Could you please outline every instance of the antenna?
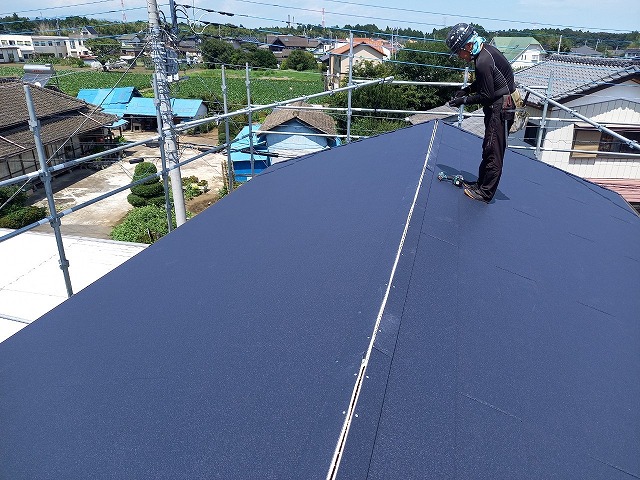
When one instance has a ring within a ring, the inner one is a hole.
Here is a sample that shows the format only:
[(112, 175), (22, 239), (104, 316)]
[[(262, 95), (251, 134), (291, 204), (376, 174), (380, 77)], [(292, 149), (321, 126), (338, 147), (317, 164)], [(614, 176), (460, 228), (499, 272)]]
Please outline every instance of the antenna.
[(125, 9), (124, 0), (121, 0), (122, 18), (122, 22), (125, 23), (127, 22), (126, 14), (125, 13)]

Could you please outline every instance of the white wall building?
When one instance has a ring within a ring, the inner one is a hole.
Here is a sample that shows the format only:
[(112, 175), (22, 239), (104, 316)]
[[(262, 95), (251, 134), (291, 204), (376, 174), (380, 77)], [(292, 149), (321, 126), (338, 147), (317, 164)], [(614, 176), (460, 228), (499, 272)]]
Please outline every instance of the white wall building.
[(0, 35), (0, 47), (2, 47), (2, 58), (0, 62), (22, 62), (33, 57), (34, 53), (34, 49), (31, 36), (21, 35), (10, 35)]
[[(631, 140), (640, 143), (640, 64), (619, 59), (587, 58), (576, 56), (552, 55), (549, 60), (516, 73), (516, 82), (530, 87), (546, 85), (551, 76), (551, 99)], [(550, 119), (542, 131), (541, 160), (568, 172), (598, 182), (615, 179), (636, 182), (640, 179), (640, 151), (620, 140), (575, 117), (562, 109), (549, 105), (546, 117)], [(514, 136), (536, 147), (541, 120), (531, 118), (527, 127)], [(531, 117), (542, 117), (543, 100), (530, 94), (527, 104)], [(542, 88), (539, 93), (544, 93), (547, 88)]]

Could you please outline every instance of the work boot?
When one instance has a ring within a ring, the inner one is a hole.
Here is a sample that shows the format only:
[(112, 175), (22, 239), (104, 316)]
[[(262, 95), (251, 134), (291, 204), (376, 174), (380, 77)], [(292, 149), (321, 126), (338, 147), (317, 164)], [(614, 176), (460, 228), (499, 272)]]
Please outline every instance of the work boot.
[(481, 201), (485, 203), (489, 203), (490, 199), (486, 199), (476, 188), (470, 187), (466, 187), (468, 188), (464, 188), (464, 193), (469, 197), (475, 200)]

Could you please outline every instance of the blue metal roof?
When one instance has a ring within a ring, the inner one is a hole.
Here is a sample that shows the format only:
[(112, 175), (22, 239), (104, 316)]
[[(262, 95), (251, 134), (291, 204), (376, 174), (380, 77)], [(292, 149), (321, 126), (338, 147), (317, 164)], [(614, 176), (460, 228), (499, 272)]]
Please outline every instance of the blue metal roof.
[[(181, 118), (193, 118), (197, 116), (199, 109), (203, 104), (202, 100), (184, 99), (171, 99), (172, 109), (174, 116)], [(125, 114), (129, 115), (148, 116), (156, 117), (156, 109), (153, 98), (138, 97), (134, 97), (129, 102), (126, 109)]]
[(134, 87), (121, 87), (112, 89), (81, 89), (76, 97), (94, 105), (99, 105), (107, 113), (113, 114), (122, 117), (128, 104), (132, 98), (137, 98), (132, 95), (138, 94)]
[(8, 478), (253, 478), (326, 479), (358, 378), (362, 379), (337, 478), (564, 479), (640, 477), (640, 386), (639, 257), (640, 219), (617, 194), (509, 150), (499, 191), (490, 205), (467, 199), (460, 189), (435, 178), (440, 169), (474, 179), (483, 140), (441, 122), (430, 122), (275, 165), (0, 345), (0, 399), (2, 475)]

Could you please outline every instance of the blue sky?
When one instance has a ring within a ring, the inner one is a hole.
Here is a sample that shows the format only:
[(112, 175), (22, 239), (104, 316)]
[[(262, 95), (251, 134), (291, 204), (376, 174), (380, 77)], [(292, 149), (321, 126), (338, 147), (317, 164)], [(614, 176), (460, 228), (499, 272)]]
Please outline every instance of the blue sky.
[[(322, 9), (326, 26), (373, 23), (382, 28), (389, 27), (411, 28), (425, 32), (462, 21), (478, 23), (488, 30), (516, 28), (566, 28), (596, 31), (626, 32), (640, 29), (640, 0), (489, 0), (483, 1), (459, 0), (455, 2), (418, 2), (414, 0), (397, 0), (393, 2), (378, 0), (276, 0), (176, 0), (176, 3), (193, 5), (236, 14), (233, 18), (199, 10), (188, 11), (191, 17), (212, 22), (241, 24), (247, 27), (261, 27), (285, 25), (288, 19), (297, 23), (318, 25), (322, 23)], [(27, 17), (83, 15), (98, 19), (122, 20), (122, 2), (127, 20), (146, 19), (147, 0), (22, 0), (16, 3), (4, 2), (0, 9), (0, 15), (5, 16), (14, 13)], [(161, 10), (168, 14), (168, 0), (158, 0)]]

